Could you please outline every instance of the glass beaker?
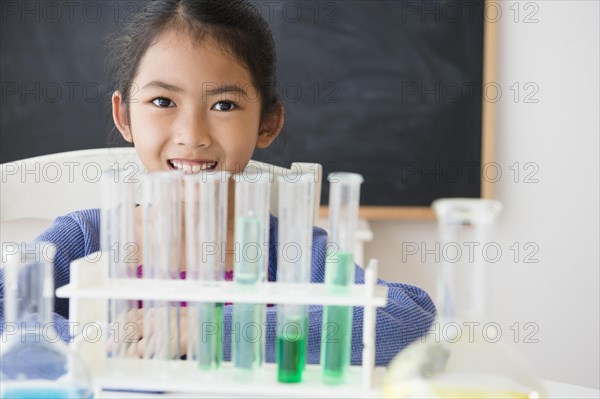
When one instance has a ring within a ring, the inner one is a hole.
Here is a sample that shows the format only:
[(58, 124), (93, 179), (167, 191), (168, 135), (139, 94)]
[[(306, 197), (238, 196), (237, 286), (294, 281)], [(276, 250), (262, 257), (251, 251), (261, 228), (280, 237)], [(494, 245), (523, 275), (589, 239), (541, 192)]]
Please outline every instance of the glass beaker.
[(5, 321), (0, 350), (0, 398), (92, 398), (92, 392), (90, 378), (86, 367), (76, 354), (70, 350), (62, 340), (52, 316), (54, 301), (53, 262), (56, 249), (53, 244), (46, 242), (36, 242), (22, 246), (17, 252), (6, 255), (5, 272)]
[(502, 208), (498, 201), (479, 199), (441, 199), (433, 202), (432, 206), (438, 218), (440, 242), (436, 244), (436, 252), (439, 256), (437, 276), (437, 317), (429, 332), (397, 355), (390, 365), (384, 383), (384, 397), (475, 398), (538, 398), (545, 395), (543, 385), (520, 355), (512, 348), (500, 342), (499, 324), (493, 321), (489, 314), (487, 299), (489, 291), (488, 278), (491, 264), (500, 259), (493, 253), (498, 244), (489, 240), (489, 233)]

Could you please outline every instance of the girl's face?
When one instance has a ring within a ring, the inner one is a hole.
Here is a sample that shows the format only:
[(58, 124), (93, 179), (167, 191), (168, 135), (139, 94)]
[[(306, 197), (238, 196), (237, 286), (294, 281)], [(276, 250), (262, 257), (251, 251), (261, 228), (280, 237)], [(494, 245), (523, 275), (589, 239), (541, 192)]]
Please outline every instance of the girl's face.
[(283, 109), (267, 117), (261, 124), (261, 103), (259, 94), (253, 85), (250, 73), (235, 57), (223, 50), (209, 37), (199, 43), (193, 41), (188, 34), (169, 31), (159, 36), (156, 42), (150, 46), (140, 61), (131, 91), (129, 103), (129, 117), (120, 92), (113, 93), (113, 116), (116, 126), (127, 141), (134, 143), (138, 156), (148, 171), (167, 170), (181, 170), (186, 173), (194, 173), (205, 169), (238, 172), (246, 166), (256, 147), (263, 148), (268, 146), (280, 132), (283, 122)]

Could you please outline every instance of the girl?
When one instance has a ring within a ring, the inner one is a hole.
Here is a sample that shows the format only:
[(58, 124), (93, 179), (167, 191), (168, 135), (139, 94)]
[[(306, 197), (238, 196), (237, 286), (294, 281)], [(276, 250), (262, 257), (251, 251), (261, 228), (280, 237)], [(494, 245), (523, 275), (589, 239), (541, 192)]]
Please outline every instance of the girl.
[[(124, 139), (133, 144), (141, 161), (148, 171), (171, 170), (193, 173), (203, 170), (241, 171), (247, 165), (256, 147), (263, 148), (269, 146), (282, 130), (285, 110), (274, 90), (276, 83), (274, 42), (268, 26), (254, 7), (242, 0), (217, 1), (159, 0), (151, 2), (127, 25), (125, 33), (114, 46), (113, 59), (116, 71), (116, 89), (112, 97), (113, 119)], [(401, 349), (426, 332), (434, 317), (434, 307), (426, 292), (412, 286), (378, 281), (389, 286), (388, 305), (377, 310), (376, 363), (385, 366)], [(36, 240), (53, 242), (57, 248), (55, 260), (55, 287), (68, 283), (70, 262), (99, 250), (99, 209), (75, 212), (56, 219), (51, 227), (40, 235)], [(319, 306), (310, 306), (309, 318), (308, 363), (319, 363), (322, 312)], [(326, 233), (315, 227), (313, 236), (312, 282), (324, 281)], [(361, 350), (363, 309), (359, 307), (354, 310), (351, 362), (357, 364), (361, 363)], [(277, 306), (267, 308), (266, 337), (266, 360), (273, 362), (275, 357), (275, 329)], [(277, 268), (276, 260), (277, 220), (272, 218), (270, 227), (269, 280), (275, 280)], [(230, 358), (231, 306), (225, 306), (224, 359)], [(56, 310), (60, 318), (68, 317), (66, 300), (56, 300)], [(364, 275), (361, 268), (356, 268), (356, 282), (363, 282)], [(229, 224), (228, 243), (233, 241), (233, 227)], [(230, 279), (232, 271), (232, 263), (229, 259), (226, 270)], [(234, 214), (231, 200), (229, 215)]]

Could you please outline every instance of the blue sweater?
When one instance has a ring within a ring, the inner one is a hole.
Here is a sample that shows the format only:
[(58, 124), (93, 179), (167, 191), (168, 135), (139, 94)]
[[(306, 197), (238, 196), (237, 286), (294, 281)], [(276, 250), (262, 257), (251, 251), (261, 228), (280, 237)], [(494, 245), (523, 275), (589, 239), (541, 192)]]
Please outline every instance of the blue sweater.
[[(389, 288), (387, 306), (376, 310), (376, 365), (387, 365), (398, 352), (427, 331), (435, 316), (435, 308), (427, 293), (416, 287), (398, 283), (387, 283), (379, 279), (377, 284), (386, 284)], [(57, 218), (47, 230), (37, 237), (35, 241), (47, 241), (56, 245), (57, 250), (54, 262), (54, 278), (55, 288), (69, 283), (70, 275), (70, 262), (100, 250), (100, 213), (98, 209), (90, 209), (76, 212)], [(312, 305), (309, 308), (309, 325), (307, 363), (318, 363), (320, 359), (320, 343), (322, 324), (322, 306)], [(327, 235), (325, 231), (315, 227), (313, 231), (312, 266), (311, 282), (324, 282)], [(363, 307), (355, 307), (353, 321), (351, 359), (352, 364), (360, 364), (362, 360), (362, 337)], [(275, 354), (277, 307), (267, 307), (266, 334), (266, 361), (275, 362)], [(277, 259), (278, 219), (271, 216), (270, 229), (269, 267), (268, 277), (269, 281), (276, 281)], [(56, 298), (54, 319), (65, 340), (69, 339), (68, 328), (59, 328), (68, 322), (68, 300)], [(231, 328), (232, 306), (224, 306), (225, 338), (223, 346), (225, 359), (229, 360), (231, 351)], [(2, 330), (4, 319), (4, 272), (0, 270), (0, 330)], [(364, 271), (356, 265), (356, 283), (364, 283)]]

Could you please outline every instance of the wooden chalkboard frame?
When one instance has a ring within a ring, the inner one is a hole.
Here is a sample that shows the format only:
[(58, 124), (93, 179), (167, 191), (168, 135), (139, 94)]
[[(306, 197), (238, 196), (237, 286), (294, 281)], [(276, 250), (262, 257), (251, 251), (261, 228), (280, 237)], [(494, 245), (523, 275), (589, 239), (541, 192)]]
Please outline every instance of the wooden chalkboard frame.
[[(373, 220), (432, 220), (436, 219), (433, 209), (428, 206), (360, 206), (359, 217), (364, 219)], [(483, 85), (495, 82), (496, 78), (497, 30), (496, 21), (490, 21), (484, 18), (483, 55), (483, 72), (482, 81)], [(482, 129), (481, 164), (485, 165), (494, 161), (495, 115), (495, 104), (491, 101), (482, 101)], [(493, 198), (494, 183), (484, 178), (482, 173), (480, 185), (480, 198), (489, 199)], [(328, 206), (321, 206), (319, 214), (323, 217), (328, 216)], [(484, 0), (484, 7), (497, 2), (494, 0)]]

